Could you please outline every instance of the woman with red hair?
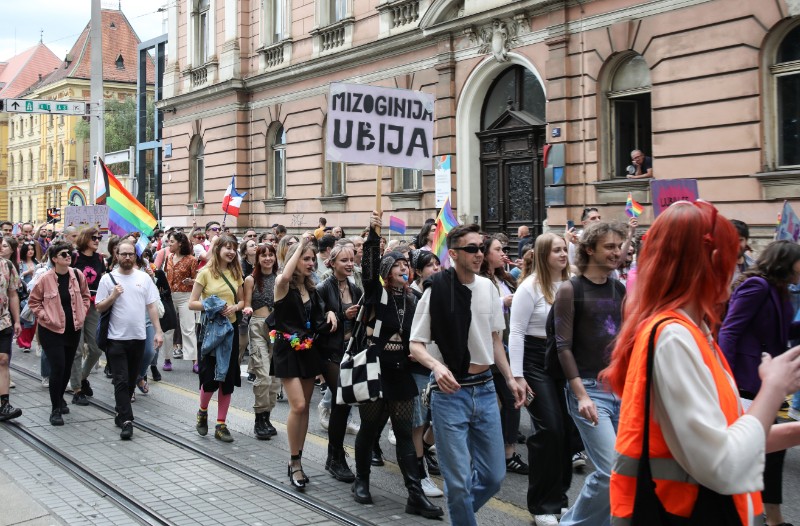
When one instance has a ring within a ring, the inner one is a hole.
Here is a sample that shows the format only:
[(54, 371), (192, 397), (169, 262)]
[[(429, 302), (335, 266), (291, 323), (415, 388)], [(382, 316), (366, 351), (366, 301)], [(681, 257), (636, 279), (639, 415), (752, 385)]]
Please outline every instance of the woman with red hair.
[[(753, 524), (763, 511), (760, 493), (765, 452), (783, 449), (800, 444), (800, 423), (772, 427), (775, 415), (785, 396), (800, 388), (800, 346), (774, 358), (763, 356), (759, 371), (764, 385), (745, 414), (729, 365), (713, 339), (711, 328), (719, 324), (719, 307), (727, 298), (738, 251), (738, 235), (732, 224), (707, 202), (680, 202), (672, 205), (654, 221), (639, 259), (637, 285), (624, 306), (624, 322), (609, 366), (602, 374), (622, 400), (616, 447), (617, 457), (612, 471), (610, 492), (612, 524), (653, 524), (653, 516), (698, 520), (700, 524)], [(646, 493), (655, 494), (656, 500), (646, 501)]]

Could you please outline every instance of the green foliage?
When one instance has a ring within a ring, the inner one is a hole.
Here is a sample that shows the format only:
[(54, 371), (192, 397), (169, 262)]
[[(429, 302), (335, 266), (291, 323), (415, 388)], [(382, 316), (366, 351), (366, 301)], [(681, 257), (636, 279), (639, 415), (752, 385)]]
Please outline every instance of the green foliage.
[[(127, 97), (121, 100), (117, 99), (110, 99), (105, 101), (105, 152), (113, 152), (127, 149), (136, 144), (136, 97)], [(144, 140), (154, 140), (154, 104), (151, 97), (148, 97), (146, 108), (147, 116), (147, 126)], [(78, 139), (85, 141), (90, 140), (90, 122), (81, 119), (76, 126), (76, 135)], [(122, 167), (123, 172), (127, 174), (127, 167)]]

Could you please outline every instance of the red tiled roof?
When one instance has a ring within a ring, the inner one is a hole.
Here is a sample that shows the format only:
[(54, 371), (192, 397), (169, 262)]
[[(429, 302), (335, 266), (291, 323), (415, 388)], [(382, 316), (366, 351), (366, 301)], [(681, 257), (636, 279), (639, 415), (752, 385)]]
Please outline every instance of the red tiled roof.
[[(129, 83), (135, 84), (137, 80), (137, 46), (141, 42), (137, 35), (122, 11), (116, 10), (102, 9), (101, 13), (102, 25), (103, 75), (104, 81)], [(51, 84), (66, 78), (89, 79), (91, 75), (91, 57), (90, 22), (86, 26), (81, 34), (58, 69), (45, 79), (39, 87)], [(154, 83), (155, 75), (153, 60), (147, 60), (147, 84)], [(121, 55), (124, 68), (118, 68), (116, 63)]]
[(0, 98), (15, 98), (24, 92), (43, 77), (52, 73), (54, 69), (58, 67), (61, 61), (46, 45), (40, 43), (11, 58), (5, 63), (0, 64)]

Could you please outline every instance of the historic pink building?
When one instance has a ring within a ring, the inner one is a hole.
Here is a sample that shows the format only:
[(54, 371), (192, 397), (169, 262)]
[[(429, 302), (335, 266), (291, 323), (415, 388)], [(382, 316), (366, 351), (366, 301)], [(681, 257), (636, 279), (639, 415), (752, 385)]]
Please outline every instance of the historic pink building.
[[(339, 81), (420, 90), (436, 96), (434, 154), (452, 156), (452, 200), (462, 221), (478, 220), (486, 229), (514, 231), (519, 224), (563, 226), (568, 218), (578, 221), (584, 206), (598, 206), (605, 218), (624, 219), (624, 203), (629, 190), (642, 205), (651, 203), (649, 180), (625, 178), (631, 150), (640, 149), (651, 157), (655, 179), (698, 178), (700, 196), (717, 204), (725, 215), (761, 226), (755, 233), (769, 236), (784, 198), (800, 206), (800, 1), (744, 2), (740, 0), (519, 0), (179, 0), (168, 5), (169, 36), (163, 140), (170, 156), (164, 158), (163, 212), (166, 224), (190, 224), (195, 214), (198, 224), (222, 217), (221, 199), (233, 173), (239, 190), (248, 192), (237, 226), (265, 227), (277, 222), (295, 228), (315, 226), (320, 214), (349, 231), (360, 230), (374, 204), (376, 166), (325, 162), (325, 128), (329, 82)], [(435, 214), (433, 171), (386, 169), (383, 184), (383, 209), (404, 218), (413, 230)], [(652, 221), (652, 209), (647, 205), (642, 223)]]

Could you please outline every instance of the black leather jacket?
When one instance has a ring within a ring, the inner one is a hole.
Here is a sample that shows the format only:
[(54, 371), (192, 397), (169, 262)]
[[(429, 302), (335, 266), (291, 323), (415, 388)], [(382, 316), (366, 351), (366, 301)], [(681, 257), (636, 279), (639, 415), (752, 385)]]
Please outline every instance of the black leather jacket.
[[(337, 320), (337, 330), (331, 333), (327, 333), (319, 335), (318, 344), (324, 354), (341, 356), (347, 343), (344, 339), (345, 314), (341, 300), (337, 278), (333, 274), (317, 286), (317, 291), (322, 301), (324, 312), (332, 311), (336, 314)], [(353, 303), (356, 304), (362, 296), (362, 291), (348, 279), (347, 283)]]

